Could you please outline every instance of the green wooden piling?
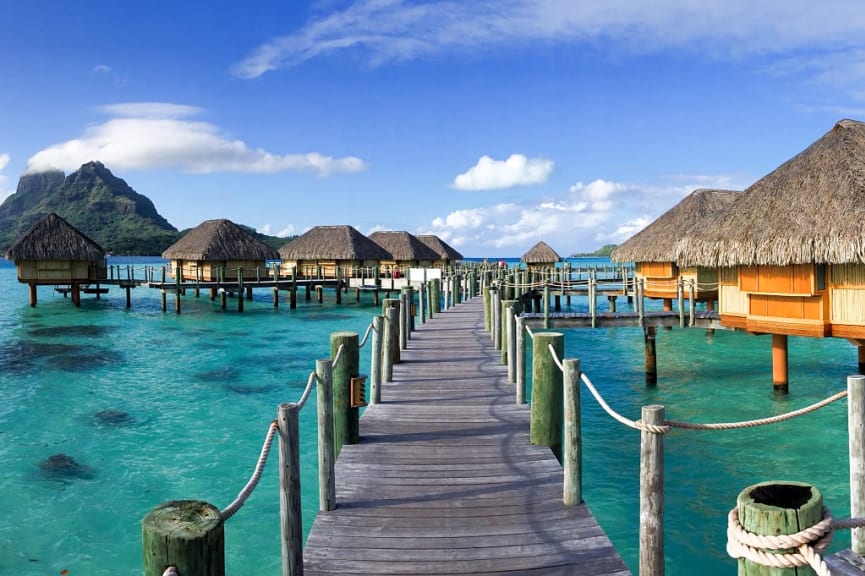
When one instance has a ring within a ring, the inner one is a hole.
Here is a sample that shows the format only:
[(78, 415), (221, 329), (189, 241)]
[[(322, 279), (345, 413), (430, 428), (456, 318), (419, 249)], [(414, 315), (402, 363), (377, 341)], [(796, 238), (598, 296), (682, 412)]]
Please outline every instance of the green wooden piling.
[(508, 334), (508, 323), (513, 320), (512, 315), (510, 319), (506, 309), (512, 308), (514, 314), (519, 314), (519, 302), (516, 300), (510, 299), (512, 300), (501, 300), (501, 311), (500, 316), (501, 328), (501, 344), (500, 359), (503, 366), (508, 364), (509, 343)]
[(484, 285), (482, 294), (483, 300), (484, 322), (484, 328), (486, 332), (490, 332), (491, 325), (490, 312), (490, 288), (488, 285)]
[(358, 333), (344, 331), (331, 333), (330, 342), (330, 359), (335, 359), (341, 344), (344, 347), (337, 364), (333, 366), (332, 377), (333, 389), (334, 434), (335, 458), (338, 458), (340, 450), (344, 444), (356, 444), (359, 440), (359, 408), (351, 408), (351, 378), (359, 374), (359, 352)]
[[(821, 492), (815, 487), (804, 483), (787, 481), (769, 481), (750, 486), (742, 491), (737, 498), (737, 509), (741, 526), (748, 531), (761, 536), (774, 536), (794, 534), (813, 526), (822, 520), (823, 501)], [(739, 558), (738, 563), (738, 576), (793, 576), (813, 573), (809, 567), (795, 568), (772, 568), (762, 566), (750, 560)]]
[(153, 509), (142, 521), (143, 576), (162, 576), (167, 567), (174, 566), (182, 576), (225, 576), (224, 525), (220, 511), (208, 502), (183, 500), (166, 502)]
[(562, 459), (563, 380), (562, 372), (555, 363), (549, 348), (551, 344), (561, 359), (564, 353), (564, 334), (555, 332), (534, 332), (533, 344), (531, 411), (531, 422), (530, 439), (532, 444), (550, 447), (561, 463)]

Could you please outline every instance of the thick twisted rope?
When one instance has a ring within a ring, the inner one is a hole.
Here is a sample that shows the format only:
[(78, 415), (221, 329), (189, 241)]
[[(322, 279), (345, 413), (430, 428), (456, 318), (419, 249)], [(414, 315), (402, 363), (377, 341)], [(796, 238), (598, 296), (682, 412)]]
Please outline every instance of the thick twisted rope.
[[(358, 347), (359, 349), (364, 347), (363, 346), (365, 345), (370, 334), (373, 329), (373, 325), (374, 324), (370, 323), (367, 328), (363, 338), (359, 344)], [(336, 364), (336, 362), (333, 363)]]
[(673, 427), (697, 430), (718, 430), (737, 429), (760, 426), (785, 421), (817, 410), (827, 405), (847, 396), (847, 391), (841, 391), (825, 399), (811, 405), (789, 412), (776, 416), (746, 421), (723, 423), (708, 423), (704, 424), (675, 421), (666, 421), (667, 425)]
[(614, 411), (606, 402), (594, 386), (588, 377), (585, 373), (581, 373), (581, 381), (585, 384), (587, 388), (601, 407), (615, 420), (630, 428), (652, 432), (658, 434), (663, 434), (669, 432), (670, 426), (661, 426), (646, 424), (639, 420), (635, 421), (628, 419)]
[(551, 354), (551, 356), (555, 364), (562, 373), (564, 373), (564, 367), (562, 362), (559, 358), (557, 352), (552, 344), (548, 344), (548, 348)]
[(332, 366), (335, 367), (337, 366), (341, 358), (342, 353), (344, 348), (344, 344), (340, 344), (338, 351), (332, 362)]
[(861, 527), (865, 526), (865, 517), (835, 520), (828, 508), (824, 506), (820, 522), (795, 534), (785, 535), (759, 535), (748, 531), (739, 523), (738, 508), (733, 508), (728, 515), (727, 546), (727, 554), (734, 558), (743, 558), (764, 566), (783, 568), (792, 568), (809, 565), (818, 576), (831, 576), (831, 572), (822, 557), (823, 552), (831, 545), (835, 530)]
[[(311, 392), (312, 387), (314, 383), (317, 379), (317, 375), (315, 371), (312, 371), (310, 374), (307, 385), (304, 390), (300, 398), (297, 403), (297, 407), (298, 411), (302, 409), (306, 402)], [(342, 345), (340, 351), (340, 353), (342, 349)]]
[[(242, 507), (257, 485), (261, 477), (272, 443), (273, 438), (278, 428), (277, 420), (273, 420), (270, 425), (262, 447), (261, 452), (253, 473), (250, 479), (234, 500), (225, 508), (221, 512), (222, 520), (226, 521), (230, 518)], [(167, 569), (163, 576), (167, 573)], [(175, 570), (174, 574), (177, 574)]]

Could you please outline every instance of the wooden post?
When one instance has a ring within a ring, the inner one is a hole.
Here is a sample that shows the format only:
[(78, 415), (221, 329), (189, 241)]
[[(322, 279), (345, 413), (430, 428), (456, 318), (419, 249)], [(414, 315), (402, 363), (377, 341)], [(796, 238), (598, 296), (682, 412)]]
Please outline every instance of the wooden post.
[(507, 343), (507, 348), (505, 352), (507, 367), (507, 379), (508, 383), (515, 383), (516, 361), (516, 350), (515, 331), (516, 327), (515, 316), (515, 308), (517, 301), (511, 299), (511, 304), (506, 307), (504, 313), (506, 328), (505, 332)]
[[(665, 576), (663, 508), (664, 510), (664, 435), (642, 430), (641, 435), (640, 468), (640, 514), (639, 537), (639, 576)], [(660, 405), (642, 406), (642, 423), (661, 426), (665, 424), (665, 408)]]
[(178, 265), (175, 270), (175, 308), (176, 314), (181, 314), (181, 284), (182, 280), (181, 269)]
[[(737, 509), (740, 523), (743, 529), (761, 536), (776, 536), (793, 534), (811, 527), (821, 521), (823, 503), (822, 494), (816, 487), (798, 482), (784, 481), (769, 481), (747, 487), (737, 496)], [(809, 567), (799, 568), (765, 568), (755, 562), (740, 558), (738, 562), (738, 575), (743, 576), (762, 574), (774, 576), (791, 576), (814, 573)]]
[(400, 294), (399, 318), (400, 327), (399, 336), (399, 347), (401, 351), (407, 349), (407, 330), (409, 310), (408, 309), (408, 299), (406, 291), (402, 290)]
[(522, 405), (526, 404), (526, 362), (525, 347), (526, 349), (524, 318), (519, 316), (515, 318), (515, 350), (516, 362), (515, 373), (516, 383), (516, 404)]
[(173, 566), (177, 568), (179, 574), (193, 576), (225, 576), (224, 535), (224, 523), (219, 509), (207, 502), (183, 500), (166, 502), (154, 508), (142, 521), (143, 576), (162, 576), (167, 567)]
[(645, 329), (645, 375), (646, 385), (651, 387), (657, 385), (657, 372), (656, 349), (656, 328), (653, 326), (647, 326)]
[(297, 305), (297, 267), (293, 266), (291, 274), (291, 282), (289, 300), (290, 309), (296, 309)]
[(400, 333), (401, 329), (400, 322), (400, 299), (385, 298), (382, 306), (383, 312), (389, 319), (388, 310), (392, 308), (394, 315), (394, 320), (389, 327), (392, 340), (390, 344), (391, 346), (391, 360), (392, 364), (398, 364), (400, 361)]
[[(865, 375), (852, 375), (847, 377), (848, 403), (848, 426), (849, 460), (850, 494), (851, 503), (850, 510), (851, 517), (860, 517), (865, 516)], [(865, 528), (853, 528), (851, 532), (851, 548), (854, 553), (861, 556), (865, 553)]]
[(384, 327), (382, 345), (382, 382), (392, 382), (393, 378), (394, 350), (395, 332), (395, 325), (397, 321), (398, 312), (395, 308), (385, 307), (384, 312)]
[(593, 270), (590, 276), (588, 289), (589, 293), (589, 304), (591, 319), (591, 327), (596, 329), (597, 319), (597, 288), (595, 271)]
[(858, 369), (861, 374), (865, 374), (865, 345), (857, 344), (857, 353)]
[(282, 550), (282, 576), (303, 576), (303, 558), (302, 551), (303, 541), (302, 528), (301, 483), (299, 451), (299, 409), (296, 403), (284, 403), (279, 405), (277, 418), (279, 445), (280, 511)]
[(333, 391), (332, 366), (331, 360), (329, 358), (316, 360), (316, 375), (317, 411), (319, 487), (320, 511), (330, 511), (336, 509), (335, 482), (335, 461), (334, 432)]
[[(508, 335), (509, 322), (513, 322), (512, 318), (509, 318), (508, 309), (511, 308), (511, 317), (516, 310), (518, 303), (516, 300), (501, 300), (501, 310), (499, 315), (501, 324), (501, 347), (500, 360), (503, 365), (508, 365), (509, 362), (508, 357), (510, 349), (510, 341)], [(511, 381), (509, 377), (508, 381)]]
[(580, 361), (576, 359), (564, 359), (562, 363), (564, 367), (563, 395), (564, 399), (564, 477), (563, 502), (567, 507), (582, 503), (582, 457), (581, 434), (580, 386), (581, 374)]
[(424, 281), (420, 286), (418, 293), (419, 319), (421, 324), (424, 324), (426, 321), (426, 301), (425, 296), (426, 288), (426, 284)]
[[(491, 314), (490, 305), (491, 307), (490, 301), (491, 295), (489, 286), (485, 285), (482, 291), (483, 302), (484, 320), (484, 326), (485, 330), (489, 333), (491, 328), (491, 323), (490, 318)], [(860, 346), (860, 357), (862, 348)]]
[(680, 328), (685, 328), (684, 309), (684, 279), (680, 276), (677, 283), (677, 298), (678, 302), (679, 322)]
[(689, 326), (693, 327), (695, 325), (696, 305), (695, 286), (695, 282), (692, 278), (689, 285)]
[(548, 346), (552, 345), (560, 359), (563, 355), (564, 347), (564, 334), (555, 332), (535, 332), (533, 342), (532, 383), (530, 438), (532, 444), (549, 446), (561, 463), (562, 459), (562, 450), (563, 374), (554, 361)]
[(278, 287), (274, 286), (273, 289), (273, 307), (278, 309), (279, 305), (279, 291)]
[(341, 344), (343, 348), (338, 364), (333, 367), (333, 398), (335, 458), (338, 458), (341, 449), (344, 444), (356, 444), (359, 440), (359, 408), (351, 408), (351, 377), (359, 375), (359, 357), (358, 336), (357, 332), (332, 332), (330, 340), (330, 356), (331, 360), (335, 359)]
[(607, 296), (609, 307), (609, 311), (614, 314), (616, 313), (616, 307), (617, 299), (616, 295), (609, 295)]
[(788, 375), (788, 340), (787, 335), (781, 334), (772, 334), (772, 354), (773, 376), (773, 388), (776, 393), (786, 394), (789, 390)]
[(500, 351), (502, 347), (501, 322), (501, 302), (499, 290), (495, 289), (491, 294), (492, 302), (491, 301), (492, 311), (492, 336), (494, 349)]
[(238, 312), (243, 312), (244, 308), (244, 296), (243, 271), (243, 267), (238, 267), (237, 272), (237, 291), (237, 302)]
[(29, 303), (30, 307), (35, 307), (37, 303), (37, 286), (33, 283), (29, 283)]
[(341, 304), (341, 295), (342, 277), (341, 270), (340, 266), (336, 266), (335, 275), (336, 279), (335, 298), (337, 304)]
[(379, 315), (372, 317), (372, 337), (370, 367), (370, 404), (377, 404), (381, 402), (382, 362), (384, 327), (385, 321), (384, 316)]
[(550, 323), (549, 321), (550, 317), (550, 289), (549, 284), (545, 283), (543, 293), (543, 325), (545, 329), (549, 329)]

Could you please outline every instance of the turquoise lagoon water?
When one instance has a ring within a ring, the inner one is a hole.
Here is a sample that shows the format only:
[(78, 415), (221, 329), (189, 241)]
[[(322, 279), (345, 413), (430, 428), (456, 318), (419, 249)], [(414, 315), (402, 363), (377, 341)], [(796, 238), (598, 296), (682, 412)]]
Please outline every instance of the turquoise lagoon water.
[[(125, 292), (115, 288), (100, 300), (84, 295), (80, 309), (48, 287), (39, 289), (39, 305), (29, 308), (27, 287), (17, 283), (11, 263), (0, 262), (0, 537), (0, 575), (140, 575), (140, 520), (154, 506), (169, 499), (204, 499), (221, 508), (228, 504), (247, 481), (278, 403), (298, 399), (317, 358), (328, 356), (330, 332), (352, 329), (362, 336), (375, 310), (368, 294), (359, 305), (351, 296), (336, 306), (331, 293), (323, 305), (299, 299), (298, 309), (273, 308), (269, 291), (260, 290), (239, 314), (230, 299), (227, 312), (206, 297), (184, 297), (182, 315), (162, 312), (158, 291), (140, 287), (132, 291), (132, 309), (125, 309)], [(659, 331), (657, 338), (659, 386), (645, 388), (642, 332), (623, 329), (566, 331), (566, 356), (580, 358), (584, 370), (616, 410), (636, 420), (643, 404), (664, 403), (669, 419), (709, 422), (759, 418), (807, 405), (844, 388), (846, 376), (857, 371), (855, 348), (843, 340), (790, 338), (790, 395), (778, 399), (771, 391), (770, 338), (717, 330), (713, 336), (700, 329)], [(842, 401), (817, 413), (774, 426), (740, 431), (710, 432), (673, 431), (666, 439), (666, 561), (668, 574), (727, 575), (737, 568), (724, 552), (726, 515), (743, 487), (768, 479), (807, 481), (819, 487), (837, 517), (848, 515), (846, 404)], [(609, 419), (583, 391), (584, 497), (633, 572), (637, 571), (639, 434)], [(276, 456), (273, 452), (260, 485), (242, 510), (226, 524), (227, 574), (279, 574), (280, 551)], [(310, 405), (300, 414), (304, 530), (309, 531), (317, 508), (315, 410)], [(78, 476), (54, 475), (39, 465), (55, 454), (66, 454), (83, 466)], [(573, 311), (586, 311), (586, 299), (573, 298)], [(369, 370), (368, 347), (361, 351), (361, 371)], [(849, 535), (840, 533), (833, 550), (849, 544)], [(106, 410), (118, 411), (107, 421), (97, 415)]]

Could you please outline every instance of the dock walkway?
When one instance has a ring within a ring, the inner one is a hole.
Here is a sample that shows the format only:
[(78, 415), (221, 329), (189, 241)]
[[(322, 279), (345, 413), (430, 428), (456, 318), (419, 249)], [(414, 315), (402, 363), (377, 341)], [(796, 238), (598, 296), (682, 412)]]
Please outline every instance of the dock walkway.
[(585, 504), (567, 507), (562, 503), (563, 469), (548, 448), (529, 444), (530, 408), (515, 404), (515, 391), (483, 325), (482, 298), (475, 298), (448, 310), (416, 328), (394, 371), (393, 382), (383, 384), (382, 403), (367, 407), (360, 420), (360, 444), (343, 446), (336, 464), (337, 510), (317, 514), (304, 551), (305, 575), (387, 574), (566, 574), (623, 576), (631, 574)]

